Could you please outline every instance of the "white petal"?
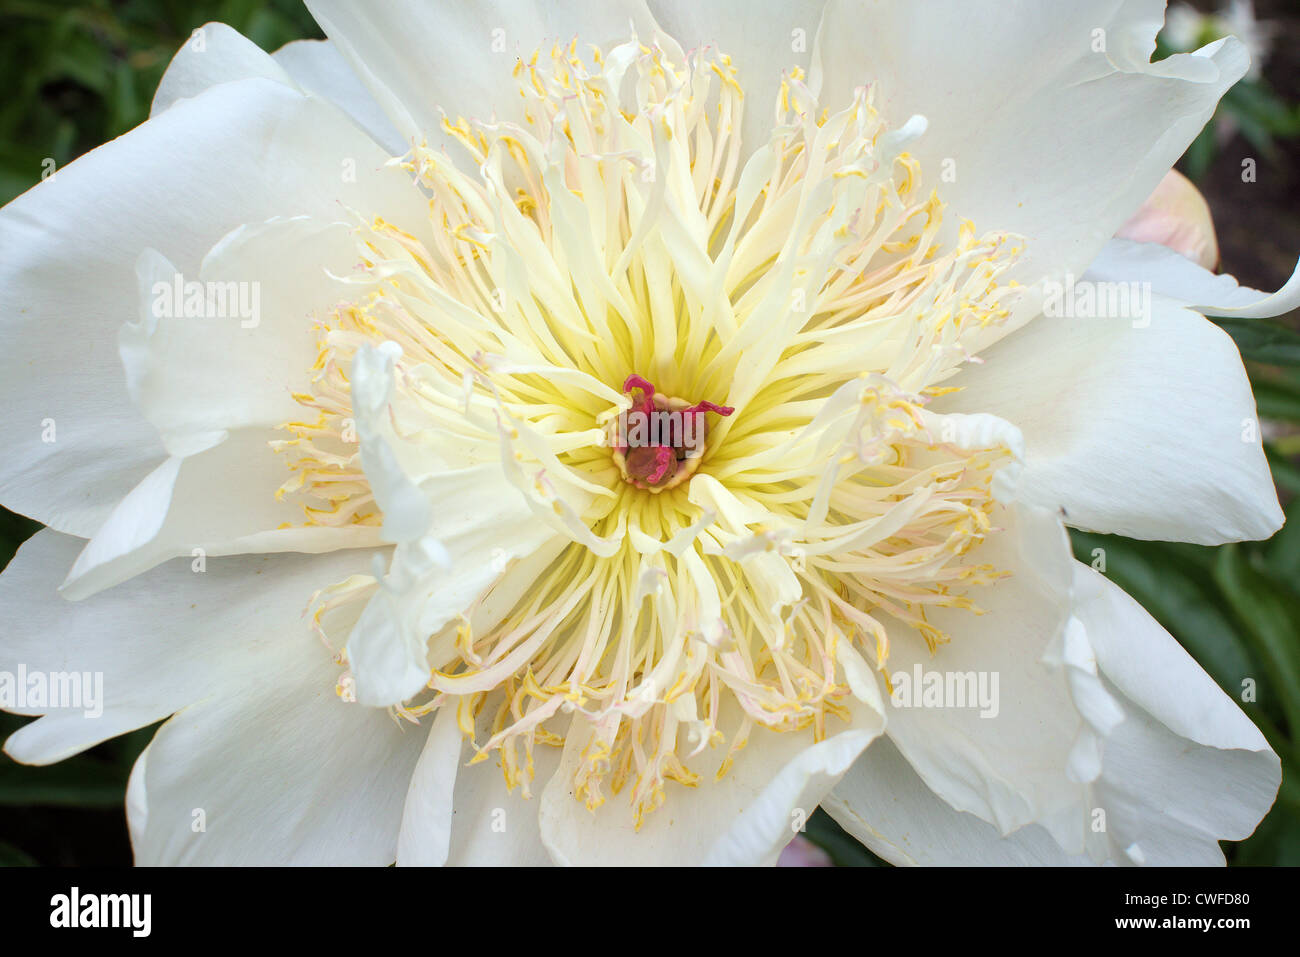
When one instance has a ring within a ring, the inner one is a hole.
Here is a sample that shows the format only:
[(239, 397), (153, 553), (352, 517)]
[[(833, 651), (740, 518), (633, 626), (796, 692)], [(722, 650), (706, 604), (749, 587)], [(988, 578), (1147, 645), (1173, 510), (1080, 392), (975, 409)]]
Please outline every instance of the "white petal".
[(140, 754), (132, 768), (128, 781), (125, 802), (129, 837), (133, 849), (138, 847), (147, 827), (148, 815), (148, 802), (145, 786), (149, 748), (147, 745)]
[(378, 593), (371, 598), (347, 645), (360, 702), (380, 706), (400, 703), (419, 691), (430, 680), (430, 667), (442, 665), (427, 658), (427, 640), (464, 611), (500, 577), (506, 564), (515, 558), (546, 553), (543, 548), (558, 537), (546, 524), (536, 521), (521, 496), (495, 466), (480, 466), (429, 477), (421, 485), (423, 495), (436, 504), (425, 537), (398, 547)]
[(405, 153), (409, 146), (390, 121), (332, 42), (325, 40), (299, 40), (285, 45), (273, 54), (273, 59), (301, 89), (330, 101), (346, 113), (379, 144), (395, 156)]
[(1075, 563), (1076, 614), (1084, 624), (1100, 669), (1116, 689), (1176, 734), (1207, 747), (1263, 751), (1269, 746), (1258, 728), (1183, 649), (1174, 638), (1122, 589), (1087, 565)]
[[(507, 789), (502, 771), (497, 761), (488, 761), (481, 764), (462, 767), (456, 779), (450, 854), (447, 860), (449, 866), (535, 867), (552, 865), (552, 860), (542, 842), (538, 817), (541, 800), (535, 795), (526, 799), (517, 787), (513, 792)], [(548, 780), (558, 764), (559, 752), (552, 748), (539, 746), (533, 755), (538, 782)]]
[(433, 518), (433, 508), (429, 498), (420, 491), (416, 477), (409, 476), (394, 447), (406, 447), (415, 443), (401, 442), (391, 422), (390, 404), (394, 383), (394, 361), (402, 353), (398, 343), (387, 341), (377, 347), (363, 346), (357, 351), (350, 368), (352, 405), (359, 440), (361, 461), (376, 502), (384, 514), (384, 536), (390, 542), (414, 542), (426, 535)]
[(1241, 840), (1249, 836), (1273, 803), (1281, 778), (1280, 761), (1271, 751), (1226, 750), (1198, 745), (1169, 731), (1147, 712), (1126, 702), (1128, 717), (1106, 741), (1103, 773), (1093, 790), (1096, 805), (1105, 810), (1107, 833), (1116, 860), (1121, 850), (1132, 861), (1152, 866), (1220, 866), (1225, 862), (1218, 840)]
[(973, 219), (979, 229), (1004, 229), (1028, 238), (1022, 275), (1080, 273), (1115, 230), (1138, 208), (1212, 115), (1221, 94), (1244, 74), (1249, 56), (1235, 38), (1212, 45), (1194, 55), (1177, 55), (1149, 65), (1163, 5), (1145, 0), (1082, 0), (1065, 5), (1027, 0), (990, 4), (945, 0), (922, 4), (893, 0), (872, 5), (869, 13), (849, 0), (831, 0), (819, 34), (812, 81), (820, 79), (823, 104), (844, 106), (856, 86), (874, 84), (881, 113), (897, 127), (915, 113), (928, 117), (929, 129), (912, 147), (928, 184), (936, 186), (956, 216)]
[(1153, 293), (1188, 305), (1207, 315), (1258, 318), (1278, 316), (1300, 306), (1300, 262), (1285, 285), (1274, 294), (1239, 285), (1234, 277), (1226, 274), (1217, 275), (1160, 244), (1115, 239), (1109, 241), (1089, 267), (1085, 280), (1104, 282), (1137, 282), (1149, 284)]
[(453, 798), (464, 740), (456, 721), (455, 708), (444, 708), (437, 711), (409, 785), (403, 810), (397, 846), (397, 865), (402, 866), (441, 866), (447, 859), (451, 838)]
[[(330, 275), (348, 275), (358, 255), (348, 226), (301, 217), (240, 227), (225, 237), (205, 257), (199, 274), (185, 277), (158, 250), (145, 250), (137, 264), (140, 315), (121, 329), (120, 348), (130, 394), (142, 413), (157, 427), (170, 453), (184, 456), (211, 446), (202, 437), (247, 427), (274, 428), (303, 416), (304, 410), (291, 395), (307, 389), (318, 349), (312, 315), (323, 317), (336, 303), (358, 295), (356, 289)], [(194, 316), (186, 311), (187, 284), (193, 290), (220, 292), (226, 301), (213, 300), (212, 314)]]
[[(266, 657), (284, 637), (309, 631), (301, 615), (314, 591), (365, 567), (368, 554), (356, 552), (325, 556), (281, 556), (208, 561), (205, 572), (196, 572), (188, 559), (167, 564), (121, 587), (82, 602), (60, 600), (55, 589), (81, 545), (80, 540), (45, 530), (24, 544), (0, 578), (0, 603), (7, 611), (4, 639), (0, 647), (0, 670), (14, 672), (21, 663), (30, 671), (100, 673), (103, 678), (102, 716), (89, 719), (81, 709), (55, 709), (19, 730), (6, 744), (7, 753), (25, 763), (45, 764), (59, 761), (117, 735), (153, 723), (204, 697), (231, 695), (265, 671)], [(326, 654), (319, 642), (312, 638), (311, 654)], [(41, 713), (45, 708), (22, 708), (22, 713)]]
[(291, 81), (283, 67), (255, 43), (224, 23), (210, 22), (194, 31), (174, 56), (163, 76), (153, 98), (150, 115), (154, 116), (168, 109), (179, 100), (196, 96), (217, 84), (258, 77), (290, 85)]
[[(303, 529), (301, 507), (275, 498), (276, 491), (290, 475), (285, 456), (272, 451), (270, 441), (287, 437), (278, 427), (305, 414), (292, 393), (306, 391), (318, 348), (313, 318), (325, 316), (338, 302), (363, 295), (364, 286), (345, 282), (358, 257), (350, 226), (303, 216), (242, 226), (228, 234), (205, 256), (197, 273), (186, 277), (157, 250), (144, 250), (137, 264), (139, 315), (121, 329), (120, 348), (129, 393), (142, 414), (157, 428), (171, 456), (124, 499), (95, 534), (69, 576), (65, 596), (79, 599), (175, 556), (191, 554), (197, 547), (212, 555), (276, 549), (314, 551), (377, 543), (377, 532), (359, 527)], [(407, 211), (421, 202), (402, 172), (391, 169), (388, 182), (368, 191), (365, 200), (383, 207), (385, 198)], [(222, 293), (207, 306), (214, 314), (193, 315), (190, 289)]]
[[(470, 762), (471, 748), (462, 749), (464, 761), (455, 776), (452, 809), (450, 846), (446, 861), (447, 866), (551, 866), (553, 862), (542, 843), (538, 818), (541, 801), (535, 792), (554, 774), (560, 759), (560, 749), (538, 745), (533, 752), (534, 780), (529, 797), (525, 797), (521, 786), (508, 790), (498, 754), (478, 763)], [(475, 722), (475, 740), (482, 742), (489, 737), (500, 700), (496, 694), (490, 694), (479, 710)], [(458, 703), (453, 697), (448, 703), (447, 714), (454, 714)]]
[(847, 831), (883, 859), (895, 865), (960, 866), (1046, 866), (1085, 865), (1091, 862), (1083, 855), (1068, 856), (1041, 826), (1030, 824), (1004, 837), (995, 826), (971, 814), (955, 810), (927, 787), (890, 741), (883, 739), (872, 744), (837, 785), (821, 806)]
[(424, 689), (429, 680), (428, 641), (429, 631), (420, 628), (420, 615), (448, 573), (449, 559), (434, 538), (398, 545), (387, 574), (379, 564), (372, 573), (380, 584), (379, 590), (367, 602), (350, 634), (346, 650), (355, 681), (357, 701), (366, 706), (387, 706), (402, 703)]
[(1087, 566), (1075, 562), (1076, 619), (1083, 626), (1100, 670), (1124, 711), (1124, 720), (1108, 734), (1104, 744), (1102, 774), (1092, 788), (1093, 805), (1105, 812), (1104, 825), (1111, 858), (1150, 865), (1221, 865), (1224, 859), (1217, 841), (1245, 839), (1269, 809), (1280, 785), (1280, 762), (1252, 722), (1158, 623), (1121, 589)]
[(270, 79), (322, 98), (339, 107), (361, 128), (390, 153), (396, 155), (406, 152), (407, 145), (342, 57), (329, 41), (307, 40), (293, 41), (270, 56), (255, 43), (223, 23), (208, 23), (195, 32), (180, 48), (169, 65), (154, 96), (150, 115), (155, 115), (171, 107), (178, 100), (195, 96), (218, 84), (256, 77)]
[(634, 24), (643, 40), (653, 36), (656, 27), (643, 2), (632, 0), (544, 4), (526, 0), (449, 0), (435, 5), (403, 0), (362, 7), (342, 0), (310, 0), (311, 13), (404, 137), (441, 142), (442, 109), (452, 120), (459, 116), (483, 120), (514, 115), (518, 98), (511, 71), (518, 57), (527, 57), (544, 43), (567, 43), (577, 35), (583, 44), (628, 41)]
[[(91, 152), (0, 211), (0, 243), (6, 251), (1, 267), (0, 381), (4, 382), (8, 414), (0, 422), (0, 440), (8, 451), (0, 468), (0, 501), (61, 530), (89, 537), (121, 498), (163, 460), (165, 453), (152, 427), (130, 402), (115, 343), (120, 327), (136, 319), (139, 304), (134, 265), (145, 248), (159, 249), (185, 276), (198, 276), (203, 257), (230, 229), (276, 216), (312, 215), (329, 222), (345, 213), (339, 202), (368, 212), (406, 209), (412, 192), (381, 167), (386, 155), (331, 106), (274, 81), (255, 79), (225, 83), (173, 106), (135, 130)], [(349, 159), (356, 174), (354, 183), (344, 175)]]
[(404, 798), (424, 740), (422, 729), (398, 726), (387, 712), (345, 703), (334, 692), (338, 667), (305, 625), (293, 631), (283, 630), (260, 654), (260, 667), (243, 685), (185, 708), (161, 728), (150, 745), (143, 775), (147, 814), (134, 845), (138, 865), (387, 865), (395, 860)]
[(748, 866), (756, 863), (773, 864), (788, 841), (791, 829), (801, 825), (862, 752), (879, 734), (884, 722), (876, 715), (876, 721), (854, 731), (837, 734), (804, 750), (793, 759), (775, 769), (765, 786), (743, 809), (722, 835), (712, 843), (700, 864), (704, 866)]
[(381, 589), (371, 598), (351, 634), (347, 647), (359, 703), (380, 706), (401, 703), (426, 686), (433, 668), (445, 663), (428, 661), (429, 638), (462, 613), (498, 579), (510, 560), (536, 554), (557, 535), (532, 515), (526, 501), (495, 462), (460, 468), (446, 467), (428, 443), (397, 435), (392, 423), (394, 363), (401, 349), (394, 341), (358, 350), (351, 369), (353, 405), (365, 473), (384, 515), (383, 538), (398, 544), (387, 572), (378, 575)]
[(60, 590), (64, 598), (78, 601), (118, 584), (178, 555), (193, 558), (284, 551), (315, 553), (381, 544), (377, 528), (361, 526), (339, 528), (303, 525), (301, 508), (276, 498), (275, 493), (288, 474), (282, 458), (272, 453), (268, 443), (284, 434), (265, 430), (240, 430), (214, 448), (186, 459), (170, 458), (123, 500), (77, 558)]
[[(960, 813), (927, 787), (890, 741), (876, 742), (855, 764), (823, 805), (843, 827), (881, 856), (896, 864), (965, 865), (1051, 865), (1100, 863), (1166, 865), (1222, 864), (1217, 840), (1246, 838), (1271, 804), (1280, 782), (1280, 764), (1256, 728), (1163, 629), (1127, 595), (1088, 567), (1074, 562), (1076, 633), (1094, 651), (1098, 675), (1105, 680), (1107, 708), (1119, 706), (1123, 714), (1105, 724), (1101, 774), (1087, 789), (1086, 817), (1089, 827), (1088, 854), (1067, 854), (1045, 829), (1032, 823), (1003, 837), (997, 828), (969, 813)], [(899, 724), (891, 712), (891, 731)]]
[[(1023, 506), (1013, 510), (999, 509), (990, 517), (998, 530), (970, 556), (1012, 576), (968, 596), (988, 613), (981, 615), (957, 608), (927, 611), (928, 620), (951, 637), (931, 656), (920, 636), (892, 628), (888, 666), (895, 685), (888, 712), (888, 736), (927, 785), (956, 810), (969, 812), (1007, 832), (1038, 822), (1074, 852), (1081, 852), (1085, 788), (1067, 775), (1076, 741), (1086, 728), (1072, 698), (1064, 669), (1055, 662), (1068, 616), (1072, 560), (1064, 530), (1050, 512)], [(946, 702), (944, 707), (915, 706), (925, 703), (915, 675), (925, 674), (973, 673), (977, 683), (983, 675), (986, 702)]]
[(773, 733), (756, 728), (728, 773), (718, 782), (714, 774), (726, 752), (726, 744), (697, 756), (690, 765), (701, 777), (696, 787), (688, 789), (669, 783), (666, 805), (645, 816), (639, 832), (635, 828), (631, 808), (624, 794), (612, 795), (593, 813), (572, 795), (574, 772), (590, 732), (584, 719), (574, 719), (559, 768), (542, 795), (541, 824), (543, 841), (557, 863), (564, 865), (770, 865), (861, 751), (882, 732), (884, 716), (855, 702), (851, 706), (852, 719), (848, 727), (832, 718), (824, 741), (813, 743), (810, 732)]
[(1146, 318), (1038, 318), (989, 349), (945, 384), (962, 387), (963, 391), (936, 401), (935, 409), (990, 412), (1017, 425), (1025, 436), (1026, 464), (1020, 479), (1020, 495), (1029, 502), (1065, 512), (1065, 521), (1072, 526), (1134, 537), (1210, 544), (1269, 537), (1283, 521), (1261, 442), (1253, 397), (1237, 349), (1228, 335), (1200, 315), (1154, 296)]

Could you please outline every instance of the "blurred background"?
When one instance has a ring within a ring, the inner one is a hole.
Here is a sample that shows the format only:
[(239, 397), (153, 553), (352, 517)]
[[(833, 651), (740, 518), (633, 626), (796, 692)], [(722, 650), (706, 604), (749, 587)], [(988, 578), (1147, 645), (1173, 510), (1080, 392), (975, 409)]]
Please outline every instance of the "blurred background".
[[(1272, 321), (1223, 322), (1247, 361), (1278, 493), (1290, 521), (1271, 541), (1211, 548), (1075, 533), (1076, 554), (1088, 562), (1095, 547), (1106, 548), (1107, 574), (1143, 604), (1238, 701), (1243, 677), (1257, 680), (1257, 701), (1242, 705), (1282, 758), (1285, 779), (1276, 806), (1250, 839), (1223, 847), (1233, 865), (1300, 864), (1300, 312)], [(174, 53), (198, 26), (214, 20), (229, 24), (270, 52), (295, 39), (322, 35), (299, 0), (0, 0), (0, 70), (9, 93), (0, 104), (0, 205), (36, 184), (49, 158), (59, 167), (145, 120), (159, 79)], [(1221, 270), (1256, 288), (1273, 291), (1288, 279), (1300, 251), (1300, 4), (1293, 0), (1258, 0), (1253, 4), (1174, 4), (1156, 55), (1191, 49), (1231, 32), (1251, 45), (1257, 70), (1227, 93), (1214, 119), (1178, 164), (1208, 200), (1218, 236)], [(117, 865), (131, 862), (122, 800), (130, 767), (155, 730), (148, 727), (49, 768), (28, 768), (0, 755), (0, 865)], [(787, 851), (784, 864), (872, 865), (880, 863), (819, 812), (810, 822), (806, 839)], [(0, 567), (40, 526), (0, 509)], [(28, 720), (0, 712), (0, 741)], [(1243, 181), (1242, 162), (1255, 159), (1255, 181)]]

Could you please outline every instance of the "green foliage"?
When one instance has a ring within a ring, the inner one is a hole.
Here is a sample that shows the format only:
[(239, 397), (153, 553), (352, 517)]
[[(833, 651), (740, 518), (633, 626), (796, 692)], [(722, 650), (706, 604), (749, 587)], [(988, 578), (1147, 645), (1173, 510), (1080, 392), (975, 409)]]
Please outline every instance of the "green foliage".
[(1197, 183), (1203, 179), (1217, 157), (1222, 129), (1237, 130), (1263, 160), (1273, 162), (1277, 160), (1279, 153), (1277, 141), (1291, 139), (1300, 135), (1300, 105), (1290, 105), (1262, 82), (1243, 80), (1229, 90), (1222, 99), (1213, 118), (1191, 145), (1182, 159), (1182, 165), (1188, 177)]
[(213, 20), (229, 24), (270, 51), (292, 40), (322, 36), (304, 6), (296, 0), (126, 0), (0, 0), (0, 61), (3, 65), (9, 93), (0, 103), (0, 203), (5, 203), (38, 182), (51, 160), (57, 169), (93, 148), (132, 129), (147, 118), (154, 91), (168, 63), (195, 28)]
[(1227, 318), (1213, 319), (1221, 327), (1230, 334), (1244, 359), (1252, 361), (1290, 367), (1300, 366), (1300, 332), (1268, 320)]
[(805, 837), (826, 851), (835, 865), (843, 867), (866, 867), (887, 866), (885, 862), (872, 853), (846, 832), (823, 810), (819, 808), (807, 822)]

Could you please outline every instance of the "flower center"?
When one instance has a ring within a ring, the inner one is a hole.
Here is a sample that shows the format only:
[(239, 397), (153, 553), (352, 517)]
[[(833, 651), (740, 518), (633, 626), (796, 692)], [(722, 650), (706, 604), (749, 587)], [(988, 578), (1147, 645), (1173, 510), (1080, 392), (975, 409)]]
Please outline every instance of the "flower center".
[(698, 467), (706, 451), (707, 413), (730, 417), (734, 409), (705, 401), (694, 404), (680, 398), (663, 396), (646, 378), (633, 374), (625, 381), (622, 392), (632, 398), (632, 408), (619, 414), (611, 428), (611, 442), (614, 460), (624, 480), (637, 487), (655, 493), (674, 488), (688, 480)]
[[(820, 111), (796, 70), (785, 78), (771, 135), (743, 158), (739, 137), (744, 94), (729, 59), (706, 47), (683, 60), (634, 41), (585, 62), (561, 47), (516, 65), (525, 124), (447, 122), (443, 129), (466, 149), (475, 171), (463, 171), (442, 150), (419, 145), (402, 162), (429, 196), (430, 223), (403, 229), (380, 218), (359, 226), (362, 295), (324, 318), (307, 420), (286, 425), (292, 477), (280, 492), (302, 500), (308, 524), (342, 527), (358, 543), (398, 542), (389, 569), (324, 588), (314, 604), (323, 634), (343, 633), (360, 701), (373, 674), (404, 661), (418, 681), (397, 713), (411, 719), (453, 707), (483, 761), (496, 755), (510, 786), (529, 790), (534, 746), (564, 746), (569, 789), (592, 808), (627, 786), (636, 821), (666, 801), (666, 785), (725, 775), (753, 731), (825, 734), (827, 724), (888, 683), (891, 642), (945, 643), (943, 611), (976, 608), (969, 593), (1000, 578), (977, 548), (994, 529), (1000, 472), (1015, 459), (1014, 439), (992, 427), (934, 415), (925, 406), (1007, 310), (1014, 284), (1001, 278), (1016, 256), (1005, 235), (945, 228), (943, 202), (921, 189), (921, 167), (904, 149), (919, 123), (888, 131), (864, 88), (836, 115)], [(457, 561), (446, 571), (433, 564), (434, 540), (447, 542)], [(481, 517), (447, 505), (474, 500)]]

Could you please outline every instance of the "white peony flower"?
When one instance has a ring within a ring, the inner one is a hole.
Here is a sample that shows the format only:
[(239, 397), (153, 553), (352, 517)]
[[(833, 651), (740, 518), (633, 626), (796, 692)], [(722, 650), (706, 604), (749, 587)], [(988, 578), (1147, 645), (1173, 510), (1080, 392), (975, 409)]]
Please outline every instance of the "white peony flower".
[(0, 580), (7, 617), (0, 667), (104, 673), (104, 716), (49, 708), (5, 744), (14, 759), (42, 765), (166, 718), (132, 774), (127, 811), (139, 863), (770, 863), (819, 803), (878, 854), (897, 863), (1222, 863), (1217, 840), (1246, 838), (1274, 800), (1280, 763), (1251, 721), (1132, 599), (1071, 554), (1064, 526), (1207, 544), (1269, 536), (1282, 520), (1259, 440), (1251, 391), (1231, 339), (1197, 312), (1271, 316), (1300, 302), (1300, 278), (1270, 298), (1158, 247), (1106, 239), (1140, 206), (1248, 65), (1233, 39), (1151, 65), (1161, 3), (754, 3), (615, 0), (584, 4), (311, 1), (330, 41), (294, 43), (271, 56), (217, 23), (204, 28), (170, 65), (147, 123), (63, 169), (0, 213), (5, 389), (0, 500), (50, 526), (24, 546)]

